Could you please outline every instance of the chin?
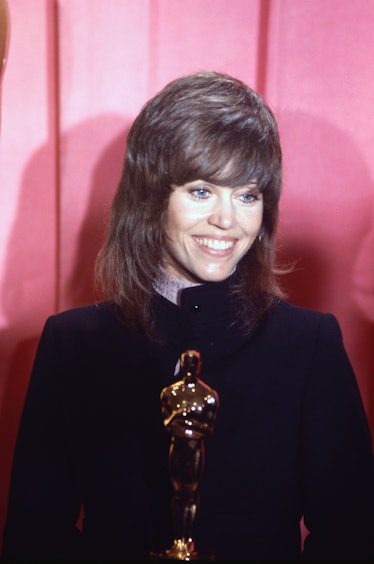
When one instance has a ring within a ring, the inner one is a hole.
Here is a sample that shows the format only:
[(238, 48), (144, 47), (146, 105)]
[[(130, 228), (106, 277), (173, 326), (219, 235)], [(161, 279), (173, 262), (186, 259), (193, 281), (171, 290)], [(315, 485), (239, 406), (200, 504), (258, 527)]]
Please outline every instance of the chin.
[(233, 272), (226, 272), (224, 273), (217, 273), (207, 274), (201, 277), (199, 280), (204, 283), (205, 282), (220, 282), (228, 278), (232, 273)]

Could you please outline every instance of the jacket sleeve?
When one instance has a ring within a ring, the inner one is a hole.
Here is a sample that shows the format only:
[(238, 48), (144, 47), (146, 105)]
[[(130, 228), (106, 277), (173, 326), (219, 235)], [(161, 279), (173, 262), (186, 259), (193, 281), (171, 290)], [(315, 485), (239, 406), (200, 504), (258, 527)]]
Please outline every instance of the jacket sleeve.
[(3, 535), (3, 559), (44, 559), (48, 558), (75, 559), (77, 555), (77, 543), (79, 532), (75, 525), (79, 516), (80, 506), (69, 458), (69, 435), (64, 409), (64, 385), (60, 372), (59, 352), (54, 337), (52, 317), (46, 323), (40, 340), (29, 384), (17, 437), (11, 478), (7, 518)]
[(372, 445), (368, 423), (356, 379), (344, 348), (341, 330), (334, 316), (325, 314), (322, 319), (315, 344), (314, 361), (311, 366), (305, 397), (302, 443), (301, 448), (302, 456), (304, 503), (304, 521), (309, 533), (304, 544), (303, 558), (308, 560), (353, 559), (369, 559), (374, 557), (374, 469)]

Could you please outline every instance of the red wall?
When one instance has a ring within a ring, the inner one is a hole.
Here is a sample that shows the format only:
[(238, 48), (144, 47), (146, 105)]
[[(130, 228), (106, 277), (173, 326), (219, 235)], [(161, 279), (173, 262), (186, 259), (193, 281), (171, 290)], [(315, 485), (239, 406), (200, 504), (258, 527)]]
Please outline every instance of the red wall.
[(298, 270), (286, 279), (291, 301), (335, 313), (340, 321), (374, 434), (373, 376), (374, 370), (374, 121), (374, 2), (368, 0), (125, 0), (9, 0), (11, 36), (2, 92), (0, 159), (0, 531), (4, 521), (15, 436), (36, 344), (47, 314), (90, 301), (92, 265), (101, 237), (106, 214), (120, 173), (126, 132), (143, 103), (170, 80), (180, 75), (204, 68), (232, 73), (263, 93), (279, 120), (284, 152), (285, 174), (279, 241), (281, 258), (298, 261)]

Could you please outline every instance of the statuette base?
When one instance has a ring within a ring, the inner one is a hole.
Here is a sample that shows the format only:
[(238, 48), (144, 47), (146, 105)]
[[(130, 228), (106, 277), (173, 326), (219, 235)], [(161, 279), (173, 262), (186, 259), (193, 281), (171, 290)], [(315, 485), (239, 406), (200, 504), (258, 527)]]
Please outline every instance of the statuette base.
[(159, 554), (151, 553), (151, 560), (180, 560), (184, 561), (207, 560), (215, 560), (214, 555), (201, 555), (196, 551), (194, 549), (194, 545), (193, 541), (187, 541), (183, 539), (175, 539), (172, 547)]

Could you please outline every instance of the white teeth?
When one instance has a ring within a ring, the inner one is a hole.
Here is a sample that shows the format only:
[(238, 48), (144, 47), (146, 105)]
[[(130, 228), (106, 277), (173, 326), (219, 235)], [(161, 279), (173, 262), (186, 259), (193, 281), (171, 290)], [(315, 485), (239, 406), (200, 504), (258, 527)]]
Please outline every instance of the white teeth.
[(216, 250), (226, 250), (230, 248), (234, 245), (234, 241), (226, 241), (211, 239), (194, 237), (194, 238), (200, 245)]

